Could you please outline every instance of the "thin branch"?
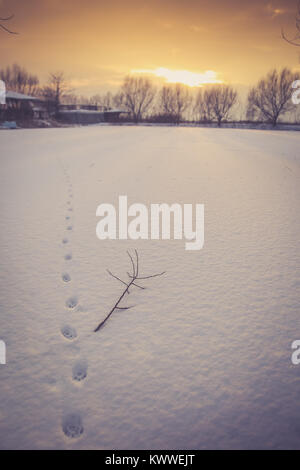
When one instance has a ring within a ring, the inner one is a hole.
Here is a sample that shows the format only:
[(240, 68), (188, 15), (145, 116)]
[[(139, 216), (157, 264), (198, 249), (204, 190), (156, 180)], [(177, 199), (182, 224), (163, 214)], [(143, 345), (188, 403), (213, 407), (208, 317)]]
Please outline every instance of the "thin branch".
[(129, 252), (128, 250), (127, 253), (131, 261), (132, 265), (133, 272), (133, 276), (135, 276), (135, 267), (133, 259), (130, 253)]
[(121, 282), (123, 284), (127, 286), (128, 288), (128, 284), (124, 281), (115, 275), (110, 271), (107, 269), (106, 271), (114, 278)]
[[(0, 23), (0, 28), (9, 33), (9, 34), (13, 34), (17, 35), (18, 33), (11, 30), (7, 28), (7, 27)], [(8, 21), (12, 19), (13, 17), (14, 19), (14, 15), (11, 15), (7, 17), (0, 17), (0, 21), (2, 22), (3, 21)]]
[[(107, 272), (114, 278), (119, 281), (123, 284), (127, 286), (128, 288), (128, 284), (117, 276), (113, 274), (110, 270), (107, 269)], [(141, 289), (145, 289), (144, 287), (137, 285), (139, 284), (133, 283), (131, 284)], [(129, 273), (127, 273), (129, 277), (131, 277)]]
[[(296, 33), (298, 34), (293, 38), (289, 39), (285, 34), (283, 29), (282, 27), (281, 34), (283, 39), (287, 42), (295, 46), (300, 47), (300, 34)], [(300, 32), (300, 0), (298, 1), (297, 14), (295, 20), (295, 25), (297, 30)]]
[(141, 289), (141, 290), (145, 290), (146, 288), (139, 285), (135, 283), (132, 283), (132, 285)]
[(126, 307), (116, 307), (117, 310), (127, 310), (132, 308), (135, 306), (130, 306)]
[[(287, 42), (291, 44), (299, 47), (300, 45), (300, 35), (296, 35), (295, 37), (291, 39), (287, 38), (282, 28), (281, 34), (283, 39)], [(299, 43), (293, 41), (297, 41), (295, 40), (299, 41)]]
[[(146, 290), (146, 288), (139, 285), (135, 283), (131, 284), (134, 285), (134, 286), (139, 288), (143, 290)], [(129, 272), (128, 271), (127, 274), (130, 278), (131, 276)]]
[(127, 292), (127, 288), (122, 294), (114, 306), (106, 317), (97, 327), (94, 331), (95, 332), (99, 331), (99, 330), (106, 322), (110, 317), (115, 310), (117, 309), (118, 305), (124, 296)]
[(1, 24), (0, 23), (0, 28), (2, 28), (2, 29), (10, 34), (14, 34), (15, 35), (19, 34), (19, 33), (9, 30), (8, 28)]
[(8, 17), (2, 17), (4, 18), (0, 17), (0, 21), (6, 21), (10, 20), (15, 16), (13, 14)]
[[(167, 272), (164, 272), (160, 273), (152, 275), (141, 277), (134, 278), (140, 280), (144, 280), (152, 278), (161, 276), (165, 274)], [(132, 277), (131, 275), (130, 277)]]
[(146, 289), (134, 282), (138, 279), (142, 280), (149, 279), (155, 277), (162, 276), (165, 272), (148, 276), (142, 277), (138, 277), (139, 269), (139, 258), (137, 250), (135, 250), (135, 257), (136, 259), (135, 262), (131, 254), (127, 251), (129, 257), (132, 265), (132, 270), (133, 274), (131, 275), (128, 271), (127, 274), (131, 280), (127, 283), (114, 274), (108, 270), (107, 271), (111, 276), (119, 281), (126, 286), (126, 287), (122, 293), (113, 307), (101, 323), (97, 327), (94, 331), (95, 332), (99, 331), (101, 328), (107, 321), (115, 310), (127, 310), (134, 307), (133, 306), (125, 307), (120, 307), (119, 305), (126, 293), (129, 294), (130, 287), (137, 287), (141, 289)]
[(138, 253), (136, 249), (135, 248), (136, 260), (136, 279), (138, 276), (139, 268), (139, 264)]

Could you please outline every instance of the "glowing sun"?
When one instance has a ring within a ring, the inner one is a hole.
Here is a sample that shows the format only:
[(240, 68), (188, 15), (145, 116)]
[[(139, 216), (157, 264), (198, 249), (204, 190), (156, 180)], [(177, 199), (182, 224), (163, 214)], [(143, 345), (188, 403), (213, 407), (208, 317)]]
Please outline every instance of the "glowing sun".
[(217, 78), (217, 73), (210, 70), (203, 73), (196, 73), (185, 70), (171, 70), (167, 68), (160, 67), (155, 69), (148, 69), (132, 70), (131, 73), (134, 73), (152, 75), (156, 77), (161, 78), (167, 83), (180, 83), (192, 87), (200, 87), (206, 84), (219, 84), (223, 82)]

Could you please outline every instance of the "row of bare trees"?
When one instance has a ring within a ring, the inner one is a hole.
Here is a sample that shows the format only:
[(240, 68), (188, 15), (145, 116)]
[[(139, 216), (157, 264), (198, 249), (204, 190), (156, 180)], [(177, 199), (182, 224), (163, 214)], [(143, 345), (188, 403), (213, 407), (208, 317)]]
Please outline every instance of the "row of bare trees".
[[(49, 107), (53, 112), (58, 113), (61, 104), (87, 104), (101, 106), (105, 109), (118, 108), (127, 112), (133, 121), (137, 123), (148, 117), (155, 122), (170, 122), (178, 124), (183, 120), (188, 118), (198, 122), (215, 123), (220, 127), (224, 121), (231, 119), (234, 115), (234, 111), (239, 102), (237, 92), (232, 86), (223, 84), (209, 85), (198, 90), (196, 94), (192, 92), (190, 88), (181, 84), (167, 84), (157, 91), (153, 83), (149, 78), (140, 76), (126, 76), (117, 94), (107, 92), (102, 95), (95, 95), (90, 98), (79, 97), (74, 93), (62, 72), (51, 73), (45, 86), (40, 86), (38, 77), (29, 73), (23, 68), (15, 64), (0, 71), (0, 79), (4, 81), (7, 89), (19, 92), (43, 97)], [(279, 118), (293, 109), (292, 99), (293, 83), (300, 79), (299, 75), (286, 68), (280, 71), (273, 70), (256, 84), (249, 92), (247, 102), (246, 116), (248, 120), (254, 120), (270, 122), (275, 126)]]
[(134, 121), (138, 122), (148, 115), (150, 115), (158, 121), (171, 122), (178, 124), (185, 118), (188, 110), (199, 120), (203, 120), (207, 122), (216, 121), (220, 126), (222, 121), (228, 118), (231, 110), (237, 102), (237, 93), (231, 86), (219, 85), (212, 86), (204, 91), (200, 90), (195, 98), (188, 87), (178, 83), (165, 85), (160, 91), (156, 92), (155, 88), (150, 79), (141, 77), (127, 76), (124, 81), (120, 91), (116, 97), (115, 103), (130, 113)]
[[(179, 123), (183, 118), (188, 109), (192, 110), (193, 120), (210, 123), (215, 122), (221, 127), (222, 122), (231, 118), (234, 108), (238, 103), (238, 93), (231, 85), (211, 85), (200, 89), (194, 98), (188, 87), (178, 84), (164, 86), (157, 94), (150, 80), (146, 78), (126, 77), (118, 97), (118, 101), (132, 116), (135, 122), (139, 122), (147, 113), (153, 116), (164, 117), (170, 122)], [(248, 120), (264, 121), (276, 126), (279, 118), (285, 115), (293, 109), (292, 95), (294, 91), (293, 84), (300, 79), (300, 75), (284, 67), (281, 71), (273, 70), (250, 89), (247, 100), (246, 116)]]
[(49, 74), (48, 83), (42, 87), (40, 85), (39, 78), (35, 75), (31, 74), (24, 68), (16, 64), (12, 65), (0, 70), (0, 79), (4, 81), (6, 86), (6, 89), (12, 91), (33, 96), (38, 96), (43, 98), (53, 106), (56, 112), (58, 112), (60, 103), (68, 96), (71, 91), (63, 72), (58, 72)]
[(32, 95), (33, 94), (37, 94), (39, 89), (39, 80), (37, 76), (27, 72), (26, 69), (15, 64), (4, 69), (0, 69), (0, 79), (4, 81), (7, 89), (21, 93)]

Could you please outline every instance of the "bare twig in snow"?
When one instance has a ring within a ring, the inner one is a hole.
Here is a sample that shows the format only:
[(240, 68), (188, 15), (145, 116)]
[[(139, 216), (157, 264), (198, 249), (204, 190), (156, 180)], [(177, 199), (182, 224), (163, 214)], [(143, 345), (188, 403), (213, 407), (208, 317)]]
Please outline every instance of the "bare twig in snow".
[(103, 326), (113, 313), (116, 310), (127, 310), (134, 307), (133, 306), (125, 307), (118, 306), (126, 294), (130, 294), (129, 288), (136, 287), (140, 289), (145, 289), (145, 287), (139, 285), (134, 281), (140, 280), (144, 280), (160, 276), (166, 273), (164, 272), (152, 275), (139, 277), (139, 258), (137, 250), (135, 250), (135, 259), (127, 250), (127, 253), (130, 259), (132, 267), (132, 273), (127, 272), (129, 279), (127, 282), (118, 277), (108, 270), (107, 271), (111, 276), (126, 286), (126, 287), (122, 293), (113, 307), (102, 322), (100, 323), (94, 331), (95, 332), (99, 331), (102, 326)]

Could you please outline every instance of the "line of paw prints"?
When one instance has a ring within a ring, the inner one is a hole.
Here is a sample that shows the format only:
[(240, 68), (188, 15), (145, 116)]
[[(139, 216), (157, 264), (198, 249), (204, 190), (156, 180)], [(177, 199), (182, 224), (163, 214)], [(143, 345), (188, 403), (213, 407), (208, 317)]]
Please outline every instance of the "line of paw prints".
[[(62, 425), (62, 429), (66, 437), (73, 439), (81, 437), (84, 431), (81, 415), (77, 413), (71, 413), (63, 417)], [(72, 202), (73, 198), (73, 190), (71, 181), (67, 169), (63, 168), (64, 174), (68, 187), (67, 214), (65, 218), (67, 224), (66, 229), (69, 233), (73, 231), (73, 224), (71, 218), (71, 214), (73, 210)], [(82, 382), (86, 379), (87, 375), (88, 365), (86, 361), (79, 361), (73, 366), (72, 373), (72, 379), (74, 384)], [(61, 329), (61, 333), (65, 340), (70, 342), (78, 339), (78, 335), (76, 330), (72, 325), (66, 324)], [(70, 249), (70, 241), (68, 237), (64, 237), (62, 240), (62, 244), (67, 248), (67, 252), (64, 255), (64, 259), (67, 264), (69, 262), (74, 258)], [(78, 298), (75, 296), (70, 296), (65, 302), (65, 306), (68, 311), (74, 311), (78, 305)], [(61, 274), (62, 281), (66, 284), (70, 283), (72, 280), (71, 276), (67, 270)]]

